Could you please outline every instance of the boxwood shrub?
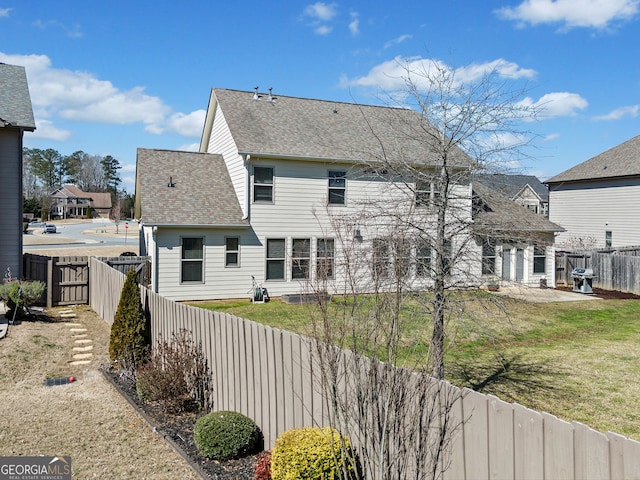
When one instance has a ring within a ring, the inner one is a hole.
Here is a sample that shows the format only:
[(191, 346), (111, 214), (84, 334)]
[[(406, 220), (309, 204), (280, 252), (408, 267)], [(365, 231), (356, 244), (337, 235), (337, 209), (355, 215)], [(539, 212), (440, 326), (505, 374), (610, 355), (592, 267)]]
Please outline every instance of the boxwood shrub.
[(194, 440), (197, 448), (202, 455), (211, 459), (221, 461), (243, 457), (257, 452), (261, 446), (262, 435), (256, 424), (249, 418), (237, 412), (229, 411), (217, 411), (208, 414), (198, 419), (194, 427)]

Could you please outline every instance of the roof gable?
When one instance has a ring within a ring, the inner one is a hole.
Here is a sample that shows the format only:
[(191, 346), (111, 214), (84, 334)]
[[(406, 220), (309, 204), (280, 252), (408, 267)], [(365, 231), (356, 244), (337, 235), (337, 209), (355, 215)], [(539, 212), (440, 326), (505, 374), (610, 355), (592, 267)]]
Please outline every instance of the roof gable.
[(9, 127), (22, 128), (26, 130), (33, 131), (36, 127), (28, 87), (25, 69), (21, 66), (17, 66), (0, 63), (0, 128)]
[(543, 217), (516, 203), (500, 193), (476, 181), (473, 186), (475, 208), (474, 209), (474, 228), (478, 233), (492, 235), (507, 233), (512, 236), (517, 236), (518, 232), (523, 233), (549, 233), (565, 231), (563, 228)]
[(473, 178), (477, 181), (513, 200), (528, 188), (543, 202), (548, 202), (548, 189), (536, 176), (530, 175), (489, 174), (478, 174)]
[(145, 224), (166, 225), (244, 225), (242, 212), (225, 165), (221, 156), (212, 154), (139, 148), (137, 152), (136, 181), (136, 191), (137, 213)]
[[(259, 94), (257, 100), (253, 92), (222, 89), (213, 89), (208, 115), (210, 125), (216, 120), (209, 117), (216, 114), (211, 111), (219, 105), (240, 153), (261, 156), (274, 156), (283, 158), (357, 162), (373, 162), (385, 160), (415, 162), (428, 165), (440, 163), (437, 155), (425, 145), (425, 132), (434, 133), (433, 128), (416, 110), (365, 105), (292, 97)], [(469, 167), (472, 163), (471, 159), (458, 148), (451, 152), (451, 165)], [(204, 140), (201, 150), (207, 148)], [(209, 134), (205, 128), (204, 136)]]
[(636, 176), (640, 176), (640, 135), (631, 139), (600, 154), (557, 175), (547, 180), (545, 183), (555, 183), (601, 179), (616, 177)]

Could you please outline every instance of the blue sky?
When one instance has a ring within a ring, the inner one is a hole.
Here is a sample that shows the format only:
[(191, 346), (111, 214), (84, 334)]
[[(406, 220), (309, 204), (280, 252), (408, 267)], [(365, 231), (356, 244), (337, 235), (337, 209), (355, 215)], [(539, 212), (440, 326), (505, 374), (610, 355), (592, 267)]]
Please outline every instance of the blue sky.
[(137, 147), (197, 150), (211, 87), (251, 90), (258, 85), (263, 92), (272, 86), (274, 94), (363, 103), (376, 103), (377, 93), (394, 88), (388, 73), (398, 65), (436, 59), (454, 68), (482, 67), (500, 62), (511, 73), (504, 81), (527, 81), (527, 103), (544, 105), (546, 114), (526, 128), (537, 134), (532, 158), (520, 165), (522, 171), (545, 179), (640, 134), (640, 0), (537, 0), (361, 1), (319, 2), (287, 1), (273, 2), (201, 0), (126, 0), (98, 1), (0, 0), (0, 62), (25, 66), (38, 130), (24, 135), (26, 147), (53, 148), (65, 155), (78, 150), (101, 155), (111, 154), (120, 161), (125, 188), (132, 193)]

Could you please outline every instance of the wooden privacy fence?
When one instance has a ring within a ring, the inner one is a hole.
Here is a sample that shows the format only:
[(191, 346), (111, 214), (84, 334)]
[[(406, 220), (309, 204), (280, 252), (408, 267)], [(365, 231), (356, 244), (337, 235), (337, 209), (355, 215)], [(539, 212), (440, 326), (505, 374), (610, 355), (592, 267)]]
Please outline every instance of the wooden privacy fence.
[[(46, 289), (40, 302), (49, 308), (55, 306), (83, 304), (88, 304), (90, 287), (89, 256), (63, 256), (51, 257), (25, 253), (23, 257), (23, 279), (30, 281), (41, 281), (45, 283)], [(148, 286), (150, 277), (150, 263), (148, 257), (127, 256), (125, 257), (103, 257), (99, 259), (119, 271), (125, 273), (134, 268), (138, 274), (138, 282)]]
[[(201, 345), (214, 377), (214, 407), (219, 410), (235, 410), (252, 418), (263, 431), (266, 448), (272, 448), (277, 437), (288, 429), (310, 425), (328, 426), (328, 396), (319, 387), (319, 360), (310, 340), (301, 336), (262, 325), (227, 314), (200, 309), (168, 300), (142, 287), (141, 296), (144, 308), (150, 319), (153, 339), (168, 338), (182, 330), (190, 331), (194, 340)], [(462, 389), (450, 413), (460, 421), (447, 451), (449, 463), (443, 474), (444, 479), (580, 479), (607, 480), (627, 478), (640, 478), (640, 443), (612, 433), (602, 434), (578, 422), (568, 423), (548, 414), (535, 412), (519, 405), (507, 403), (493, 396)], [(125, 276), (92, 257), (90, 272), (92, 284), (101, 286), (91, 290), (90, 301), (91, 307), (111, 325), (116, 310)], [(458, 389), (443, 382), (446, 389)]]
[(570, 252), (556, 252), (556, 284), (574, 285), (570, 274), (574, 268), (592, 268), (594, 277), (592, 281), (593, 287), (609, 290), (640, 294), (640, 258), (637, 247), (622, 250), (606, 251), (594, 251), (574, 253)]

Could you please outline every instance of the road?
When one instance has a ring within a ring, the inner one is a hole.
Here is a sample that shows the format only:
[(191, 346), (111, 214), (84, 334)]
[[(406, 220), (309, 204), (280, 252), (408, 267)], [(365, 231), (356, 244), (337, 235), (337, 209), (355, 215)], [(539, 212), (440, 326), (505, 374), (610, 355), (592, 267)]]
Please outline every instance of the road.
[(121, 222), (117, 225), (109, 219), (89, 221), (61, 221), (47, 222), (56, 225), (57, 233), (53, 234), (42, 234), (42, 228), (30, 228), (23, 237), (24, 251), (36, 253), (40, 250), (45, 250), (53, 248), (69, 249), (92, 246), (120, 248), (124, 251), (137, 251), (138, 243), (138, 222)]

